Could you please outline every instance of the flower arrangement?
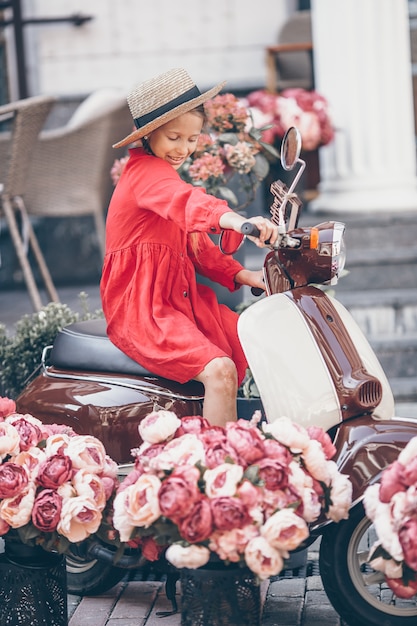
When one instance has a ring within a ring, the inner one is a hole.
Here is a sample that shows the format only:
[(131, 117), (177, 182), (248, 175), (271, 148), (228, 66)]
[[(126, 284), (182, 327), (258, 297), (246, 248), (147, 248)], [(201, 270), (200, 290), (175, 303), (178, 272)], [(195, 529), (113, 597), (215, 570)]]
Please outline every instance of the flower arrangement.
[(298, 548), (309, 535), (309, 525), (322, 514), (335, 521), (347, 518), (351, 500), (352, 486), (347, 476), (340, 474), (331, 458), (335, 450), (330, 438), (322, 429), (314, 427), (306, 429), (283, 417), (259, 428), (260, 414), (256, 411), (251, 421), (244, 420), (228, 423), (225, 428), (210, 425), (203, 417), (195, 416), (178, 419), (174, 413), (167, 411), (152, 412), (140, 423), (139, 432), (144, 443), (134, 451), (135, 468), (120, 485), (114, 501), (113, 527), (119, 532), (121, 541), (131, 547), (140, 546), (147, 560), (157, 560), (164, 552), (166, 560), (178, 568), (200, 568), (213, 559), (249, 567), (261, 580), (280, 573), (290, 550)]
[(31, 545), (40, 545), (46, 550), (64, 552), (69, 544), (83, 541), (99, 531), (100, 527), (106, 528), (107, 516), (111, 516), (110, 504), (117, 482), (117, 465), (106, 453), (102, 442), (89, 435), (78, 435), (68, 426), (46, 425), (31, 415), (17, 413), (14, 401), (7, 398), (0, 398), (0, 536)]
[[(184, 164), (179, 173), (185, 180), (195, 185), (204, 187), (210, 194), (227, 200), (231, 206), (240, 211), (253, 201), (256, 190), (269, 171), (269, 158), (278, 158), (278, 154), (274, 147), (262, 138), (267, 128), (255, 128), (250, 111), (242, 100), (230, 93), (219, 95), (205, 103), (206, 121), (205, 133), (201, 134), (195, 151)], [(239, 192), (243, 192), (243, 198), (238, 198)]]
[(386, 582), (399, 598), (409, 598), (417, 594), (417, 437), (413, 437), (400, 453), (397, 460), (387, 467), (382, 473), (380, 482), (369, 486), (365, 492), (364, 501), (365, 510), (368, 517), (374, 524), (378, 539), (371, 548), (368, 561), (370, 566), (376, 570), (383, 572)]
[(263, 140), (272, 144), (282, 139), (287, 129), (295, 125), (299, 130), (301, 135), (303, 150), (312, 151), (331, 142), (334, 137), (334, 129), (332, 124), (327, 100), (315, 91), (309, 91), (299, 88), (286, 89), (278, 95), (262, 90), (253, 91), (247, 96), (246, 101), (255, 122), (268, 127), (263, 133)]

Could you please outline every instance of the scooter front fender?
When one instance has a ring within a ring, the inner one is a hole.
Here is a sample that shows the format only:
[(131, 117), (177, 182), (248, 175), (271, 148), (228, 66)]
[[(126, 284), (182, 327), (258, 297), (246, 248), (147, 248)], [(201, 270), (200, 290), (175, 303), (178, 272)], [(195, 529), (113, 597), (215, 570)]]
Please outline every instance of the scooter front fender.
[(358, 503), (362, 498), (367, 487), (380, 479), (381, 472), (396, 459), (409, 440), (417, 435), (417, 420), (395, 417), (388, 420), (375, 419), (370, 414), (339, 423), (331, 433), (337, 452), (333, 459), (336, 463), (340, 472), (349, 476), (352, 483), (352, 506)]

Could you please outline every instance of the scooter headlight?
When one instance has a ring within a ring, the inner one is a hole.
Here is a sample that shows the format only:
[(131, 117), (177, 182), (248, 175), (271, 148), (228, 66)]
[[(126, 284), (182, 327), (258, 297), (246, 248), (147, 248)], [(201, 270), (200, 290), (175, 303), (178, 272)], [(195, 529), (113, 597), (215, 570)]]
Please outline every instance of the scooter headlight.
[(330, 229), (328, 228), (329, 224), (326, 224), (326, 228), (322, 232), (327, 234), (324, 237), (325, 241), (322, 241), (319, 233), (318, 255), (330, 257), (331, 261), (330, 266), (330, 277), (327, 282), (332, 285), (336, 284), (340, 275), (344, 268), (346, 259), (346, 250), (344, 236), (345, 225), (340, 222), (333, 222)]

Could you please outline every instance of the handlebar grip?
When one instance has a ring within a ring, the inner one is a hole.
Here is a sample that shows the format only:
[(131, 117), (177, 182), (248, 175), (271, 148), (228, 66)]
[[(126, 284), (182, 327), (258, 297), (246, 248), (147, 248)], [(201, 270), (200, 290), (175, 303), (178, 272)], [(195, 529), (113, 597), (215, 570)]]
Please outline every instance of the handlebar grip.
[(264, 290), (260, 288), (255, 287), (251, 287), (251, 291), (252, 295), (257, 296), (262, 296), (260, 295), (264, 294)]
[(257, 227), (253, 224), (249, 222), (244, 222), (241, 227), (241, 233), (245, 235), (249, 235), (255, 237), (259, 237), (260, 233), (260, 232)]

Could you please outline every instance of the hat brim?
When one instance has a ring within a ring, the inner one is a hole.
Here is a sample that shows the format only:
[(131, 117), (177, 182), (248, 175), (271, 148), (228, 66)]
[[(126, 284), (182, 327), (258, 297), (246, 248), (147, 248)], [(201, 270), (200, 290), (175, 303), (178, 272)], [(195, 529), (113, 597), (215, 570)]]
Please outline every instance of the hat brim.
[(134, 131), (117, 143), (113, 144), (112, 148), (119, 148), (130, 144), (140, 139), (162, 125), (183, 114), (197, 107), (218, 94), (225, 85), (227, 81), (223, 81), (203, 94), (176, 107), (140, 128)]

